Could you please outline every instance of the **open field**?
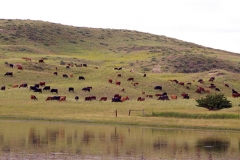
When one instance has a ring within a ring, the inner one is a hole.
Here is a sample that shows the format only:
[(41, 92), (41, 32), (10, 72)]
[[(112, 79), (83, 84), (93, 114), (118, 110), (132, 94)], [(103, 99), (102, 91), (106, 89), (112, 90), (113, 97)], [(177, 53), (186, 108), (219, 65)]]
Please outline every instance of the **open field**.
[[(61, 121), (140, 125), (164, 127), (219, 129), (239, 130), (240, 98), (232, 98), (232, 88), (240, 92), (240, 68), (239, 55), (222, 51), (211, 49), (162, 36), (158, 36), (132, 31), (80, 28), (35, 21), (13, 21), (1, 20), (0, 31), (0, 86), (7, 86), (5, 91), (0, 90), (0, 118)], [(223, 93), (233, 104), (233, 108), (217, 111), (210, 111), (197, 107), (195, 99), (216, 93)], [(189, 115), (213, 115), (220, 118), (205, 119), (185, 118), (180, 118), (175, 114), (171, 117), (154, 117), (152, 113), (170, 113), (168, 112)], [(46, 82), (46, 86), (58, 89), (58, 94), (45, 91), (38, 93), (30, 91), (29, 87), (40, 82)], [(176, 95), (179, 99), (166, 101), (157, 100), (156, 94), (161, 94), (166, 91), (169, 96)], [(115, 93), (124, 97), (128, 96), (130, 100), (121, 103), (110, 102)], [(46, 101), (47, 97), (56, 95), (67, 96), (66, 101)], [(29, 88), (11, 88), (15, 84), (19, 85), (26, 82)], [(198, 86), (209, 90), (209, 92), (195, 93)], [(97, 101), (84, 101), (87, 96), (96, 96)], [(189, 93), (190, 99), (182, 99), (181, 93)], [(90, 92), (81, 91), (83, 87), (93, 87)], [(185, 84), (182, 86), (171, 81), (175, 79)], [(208, 88), (213, 83), (220, 91)], [(13, 72), (13, 77), (3, 75), (7, 72)], [(162, 85), (162, 90), (155, 90), (154, 86)], [(73, 75), (73, 77), (63, 78), (62, 74)], [(31, 100), (30, 95), (35, 95), (38, 100)], [(107, 97), (108, 101), (98, 101), (102, 97)], [(144, 97), (145, 101), (137, 101), (137, 97)], [(23, 70), (17, 69), (16, 64), (22, 65)], [(209, 77), (215, 77), (214, 83), (209, 81)], [(81, 64), (87, 64), (87, 67), (76, 67)], [(73, 87), (75, 91), (69, 92), (68, 87)], [(83, 76), (86, 80), (79, 80), (78, 76)], [(122, 85), (116, 85), (114, 81), (120, 81)], [(122, 70), (115, 70), (114, 67), (122, 67)], [(31, 58), (31, 61), (26, 61), (23, 57)], [(198, 79), (203, 79), (205, 83), (199, 83)], [(75, 96), (79, 96), (79, 101), (74, 100)], [(40, 59), (44, 59), (44, 63), (38, 63)], [(127, 78), (134, 78), (134, 81), (128, 81)], [(129, 117), (129, 110), (139, 110), (133, 111)], [(113, 83), (108, 83), (109, 79), (113, 79)], [(67, 64), (71, 64), (70, 68), (66, 68)], [(12, 69), (9, 64), (15, 64)], [(58, 71), (57, 76), (52, 73)], [(144, 108), (145, 115), (141, 114)], [(146, 97), (151, 94), (153, 98)], [(144, 72), (147, 76), (143, 77)], [(118, 114), (116, 118), (116, 109)]]

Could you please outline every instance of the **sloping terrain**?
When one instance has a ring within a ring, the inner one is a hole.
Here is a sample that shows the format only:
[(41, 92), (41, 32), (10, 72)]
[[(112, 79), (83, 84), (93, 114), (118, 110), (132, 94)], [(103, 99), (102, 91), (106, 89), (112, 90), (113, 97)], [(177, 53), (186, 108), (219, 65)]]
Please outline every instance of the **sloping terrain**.
[(26, 54), (35, 54), (40, 55), (43, 57), (49, 55), (65, 55), (74, 58), (79, 58), (91, 64), (95, 64), (107, 67), (119, 66), (139, 72), (150, 73), (165, 73), (169, 72), (176, 73), (195, 73), (220, 69), (236, 73), (240, 73), (240, 54), (237, 54), (205, 47), (195, 44), (186, 42), (172, 38), (135, 31), (108, 29), (79, 27), (69, 26), (59, 24), (40, 21), (22, 20), (2, 20), (0, 22), (0, 52), (3, 57), (5, 53)]

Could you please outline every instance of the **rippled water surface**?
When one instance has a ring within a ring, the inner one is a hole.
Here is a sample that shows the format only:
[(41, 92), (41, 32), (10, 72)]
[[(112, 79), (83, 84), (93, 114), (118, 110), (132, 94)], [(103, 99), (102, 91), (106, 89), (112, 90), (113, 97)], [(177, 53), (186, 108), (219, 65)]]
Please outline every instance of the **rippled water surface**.
[(126, 126), (101, 125), (85, 124), (60, 123), (17, 121), (2, 121), (0, 123), (0, 159), (105, 159), (171, 159), (189, 159), (193, 160), (220, 159), (226, 160), (227, 159), (240, 160), (240, 132), (220, 131), (185, 130), (175, 129), (168, 129)]

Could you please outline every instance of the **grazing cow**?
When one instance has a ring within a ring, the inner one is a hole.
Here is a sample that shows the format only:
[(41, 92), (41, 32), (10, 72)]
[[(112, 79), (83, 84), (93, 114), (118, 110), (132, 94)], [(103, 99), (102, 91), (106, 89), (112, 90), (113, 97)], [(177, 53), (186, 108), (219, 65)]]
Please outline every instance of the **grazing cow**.
[(153, 98), (153, 95), (146, 95), (146, 97)]
[(107, 101), (107, 97), (101, 97), (99, 101)]
[(190, 87), (188, 86), (186, 86), (186, 89), (190, 90)]
[(79, 97), (77, 96), (75, 96), (75, 100), (78, 101), (79, 99)]
[(112, 102), (122, 102), (121, 97), (121, 96), (117, 97), (113, 97), (112, 99)]
[(83, 90), (81, 91), (85, 91), (86, 93), (86, 91), (90, 92), (90, 88), (85, 87), (81, 89)]
[(122, 102), (130, 99), (129, 98), (127, 95), (126, 97), (122, 97), (121, 100)]
[(203, 82), (203, 79), (199, 79), (198, 81), (199, 83)]
[(177, 84), (184, 86), (184, 82), (180, 82)]
[(13, 72), (6, 72), (4, 76), (13, 76)]
[(70, 91), (74, 92), (74, 88), (73, 87), (69, 87), (68, 91), (70, 92)]
[(127, 82), (128, 81), (134, 81), (134, 78), (128, 78)]
[(14, 84), (13, 86), (12, 84), (12, 88), (18, 88), (18, 84)]
[(23, 67), (19, 65), (17, 65), (17, 69), (22, 70), (23, 70)]
[(69, 78), (70, 76), (72, 79), (73, 75), (74, 74), (69, 74)]
[(210, 90), (206, 89), (205, 91), (206, 93), (210, 93)]
[(19, 88), (23, 87), (24, 88), (28, 87), (27, 83), (22, 83), (24, 84), (20, 84), (19, 87)]
[(132, 84), (135, 86), (139, 84), (140, 83), (136, 82)]
[(145, 101), (145, 99), (146, 98), (138, 97), (137, 101)]
[(126, 91), (125, 90), (124, 87), (121, 91), (122, 92)]
[(54, 97), (50, 96), (46, 98), (46, 101), (51, 100), (52, 100), (52, 98)]
[(215, 79), (215, 77), (210, 77), (209, 81), (213, 82)]
[(235, 98), (240, 97), (240, 94), (238, 93), (232, 93), (232, 97)]
[(157, 99), (160, 100), (169, 100), (169, 99), (168, 95), (162, 95)]
[(34, 86), (30, 86), (30, 91), (33, 90), (33, 91), (38, 88)]
[(198, 93), (201, 93), (201, 90), (199, 88), (194, 92)]
[(35, 95), (31, 95), (30, 98), (33, 100), (38, 100)]
[(5, 91), (6, 87), (4, 85), (3, 87), (2, 85), (1, 90)]
[(50, 86), (44, 86), (43, 90), (50, 90)]
[(162, 90), (162, 86), (155, 86), (154, 89), (157, 90)]
[(37, 61), (40, 63), (44, 63), (44, 60), (42, 59)]
[(51, 89), (50, 92), (53, 93), (54, 92), (58, 94), (58, 89)]
[(144, 73), (143, 77), (146, 77), (146, 74)]
[(79, 80), (85, 80), (85, 77), (81, 76), (79, 76)]
[(187, 82), (187, 85), (191, 85), (192, 83), (191, 82)]
[(66, 96), (60, 96), (60, 99), (57, 101), (66, 101)]
[(51, 100), (57, 100), (57, 101), (62, 97), (60, 96), (53, 96)]
[(120, 85), (122, 83), (120, 81), (116, 81), (115, 83), (116, 85)]
[(45, 86), (45, 82), (39, 82), (40, 87), (41, 86)]
[(229, 87), (229, 85), (227, 84), (223, 84), (227, 87)]
[(201, 91), (205, 92), (205, 89), (202, 87), (197, 88)]
[(145, 94), (145, 92), (142, 92), (142, 94)]
[(177, 99), (177, 96), (175, 95), (171, 95), (172, 100), (173, 99)]
[(15, 66), (13, 64), (9, 64), (9, 67), (13, 68)]
[(178, 81), (178, 80), (175, 79), (171, 81), (175, 82), (177, 85)]
[(187, 93), (183, 93), (180, 95), (184, 98), (182, 99), (189, 99), (190, 98), (188, 94)]
[(109, 79), (108, 82), (111, 83), (112, 83), (112, 79)]
[(163, 94), (155, 94), (156, 97), (158, 97), (162, 95)]
[(96, 100), (96, 96), (87, 96), (89, 97), (85, 97), (85, 101), (89, 101)]
[(211, 88), (215, 88), (217, 87), (213, 84), (212, 84), (208, 87)]
[(41, 88), (37, 88), (33, 91), (35, 92), (42, 93), (42, 89)]
[(87, 67), (87, 64), (82, 64), (83, 67)]
[(220, 89), (219, 88), (215, 88), (216, 91), (220, 91)]
[(53, 74), (57, 76), (58, 74), (58, 72), (53, 72)]
[(68, 78), (68, 75), (66, 74), (61, 75), (64, 77), (62, 78)]
[(121, 77), (121, 74), (116, 75), (119, 77)]
[(69, 69), (70, 67), (71, 66), (66, 66), (66, 69)]

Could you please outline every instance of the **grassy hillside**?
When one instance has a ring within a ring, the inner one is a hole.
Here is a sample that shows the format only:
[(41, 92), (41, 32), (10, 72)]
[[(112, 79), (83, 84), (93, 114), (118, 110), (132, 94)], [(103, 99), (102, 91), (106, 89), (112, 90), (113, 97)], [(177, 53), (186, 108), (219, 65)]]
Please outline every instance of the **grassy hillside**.
[(103, 29), (69, 26), (47, 22), (26, 20), (2, 20), (0, 22), (0, 51), (2, 58), (6, 54), (12, 53), (37, 55), (42, 56), (52, 55), (65, 56), (69, 56), (69, 60), (77, 58), (86, 61), (90, 64), (111, 68), (116, 66), (120, 66), (129, 69), (133, 69), (138, 72), (153, 73), (196, 73), (220, 69), (236, 73), (240, 73), (240, 55), (233, 53), (223, 51), (209, 48), (191, 43), (186, 42), (172, 38), (135, 31), (125, 30)]

